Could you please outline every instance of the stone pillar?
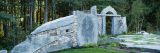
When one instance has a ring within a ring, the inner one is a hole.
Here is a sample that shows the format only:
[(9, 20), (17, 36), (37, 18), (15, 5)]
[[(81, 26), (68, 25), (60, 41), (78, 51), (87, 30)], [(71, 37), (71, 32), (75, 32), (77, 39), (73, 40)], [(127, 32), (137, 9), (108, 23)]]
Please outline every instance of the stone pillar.
[(97, 15), (97, 10), (96, 6), (92, 6), (90, 10), (91, 12), (91, 14), (96, 15)]
[(118, 23), (118, 21), (120, 17), (116, 17), (116, 16), (112, 18), (112, 25), (111, 29), (112, 27), (111, 32), (113, 35), (119, 34), (118, 31), (119, 33), (118, 26), (119, 28)]
[(117, 33), (121, 34), (125, 32), (127, 32), (127, 26), (126, 21), (126, 17), (121, 17), (119, 20), (119, 24), (118, 22), (119, 28), (118, 27), (119, 32)]
[(79, 46), (82, 46), (86, 44), (97, 44), (98, 38), (98, 21), (97, 16), (96, 16), (92, 14), (88, 14), (81, 12), (77, 12), (79, 13), (75, 16), (79, 17), (77, 19), (78, 24), (77, 22), (78, 26), (77, 27), (77, 40), (79, 41), (77, 41)]
[(124, 25), (123, 23), (124, 29), (123, 28), (124, 31), (122, 32), (127, 32), (128, 31), (127, 24), (126, 17), (123, 17), (123, 21)]
[(126, 21), (126, 17), (116, 16), (112, 18), (112, 30), (111, 31), (113, 35), (120, 34), (124, 33), (122, 32), (127, 32), (127, 26)]
[(102, 23), (103, 20), (102, 17), (104, 16), (101, 15), (96, 16), (98, 17), (98, 34), (101, 35), (102, 35), (103, 30), (102, 32), (103, 28), (102, 30), (103, 23), (102, 25), (103, 21)]
[(102, 16), (102, 34), (106, 34), (106, 16)]

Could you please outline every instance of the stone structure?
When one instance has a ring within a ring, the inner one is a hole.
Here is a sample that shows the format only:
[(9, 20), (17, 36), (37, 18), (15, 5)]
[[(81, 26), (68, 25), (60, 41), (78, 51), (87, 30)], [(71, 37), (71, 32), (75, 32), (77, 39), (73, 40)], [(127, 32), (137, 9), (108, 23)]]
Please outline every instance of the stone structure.
[[(97, 14), (99, 25), (98, 24), (99, 28), (99, 34), (106, 34), (106, 16), (109, 16), (113, 18), (111, 18), (112, 20), (111, 33), (111, 34), (115, 35), (116, 34), (122, 34), (123, 32), (127, 32), (127, 26), (126, 21), (126, 17), (121, 17), (121, 15), (118, 15), (114, 8), (111, 7), (111, 6), (107, 6), (109, 7), (104, 8), (101, 12), (100, 14), (94, 13), (91, 14)], [(108, 12), (111, 13), (113, 14), (107, 14)], [(96, 8), (95, 7), (95, 9), (96, 9)], [(91, 9), (91, 11), (92, 11), (92, 10)]]
[[(109, 6), (102, 11), (101, 14), (98, 14), (96, 8), (96, 6), (92, 6), (90, 11), (86, 12), (82, 11), (73, 11), (73, 15), (68, 16), (51, 21), (46, 23), (42, 25), (36, 29), (29, 35), (25, 41), (19, 44), (12, 49), (11, 53), (44, 53), (56, 51), (73, 47), (82, 46), (88, 44), (97, 44), (98, 36), (98, 34), (105, 34), (105, 30), (104, 30), (106, 26), (105, 23), (105, 16), (113, 16), (112, 20), (113, 24), (112, 29), (112, 34), (119, 34), (123, 32), (126, 32), (126, 23), (125, 17), (121, 17), (121, 16), (116, 14), (118, 13), (110, 6)], [(114, 14), (111, 15), (105, 14), (110, 11)]]
[(0, 53), (7, 53), (7, 50), (0, 50)]

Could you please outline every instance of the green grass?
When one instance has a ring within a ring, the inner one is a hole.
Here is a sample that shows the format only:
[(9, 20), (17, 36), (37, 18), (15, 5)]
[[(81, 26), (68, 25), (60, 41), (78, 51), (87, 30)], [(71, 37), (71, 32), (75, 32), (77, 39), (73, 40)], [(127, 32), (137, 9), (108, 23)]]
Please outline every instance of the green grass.
[(56, 52), (54, 53), (125, 53), (121, 51), (112, 50), (114, 49), (109, 49), (97, 48), (80, 48), (78, 49), (69, 49)]

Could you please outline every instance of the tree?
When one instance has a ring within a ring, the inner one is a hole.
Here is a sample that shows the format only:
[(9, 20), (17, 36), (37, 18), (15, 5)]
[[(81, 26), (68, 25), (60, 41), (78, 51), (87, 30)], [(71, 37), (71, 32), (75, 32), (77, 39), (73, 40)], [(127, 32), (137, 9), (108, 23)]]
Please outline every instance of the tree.
[(44, 22), (48, 22), (48, 0), (45, 0), (45, 16), (44, 14), (45, 18), (44, 16)]
[(160, 25), (159, 26), (160, 22), (160, 14), (159, 10), (160, 12), (160, 7), (156, 10), (156, 14), (155, 12), (157, 19), (156, 20), (157, 24), (156, 22), (157, 26), (156, 27), (158, 33), (160, 31), (160, 27), (159, 29)]
[(30, 0), (30, 29), (32, 29), (32, 25), (34, 21), (33, 19), (34, 13), (34, 0)]
[(8, 35), (8, 27), (7, 22), (9, 21), (16, 22), (15, 17), (12, 16), (12, 15), (5, 12), (0, 12), (0, 19), (3, 23), (3, 27), (4, 37), (7, 37)]
[(131, 18), (129, 18), (130, 20), (130, 25), (129, 26), (131, 29), (132, 27), (135, 32), (141, 31), (143, 22), (144, 22), (144, 15), (148, 13), (147, 10), (149, 9), (144, 5), (146, 4), (142, 4), (144, 3), (140, 0), (137, 0), (133, 2), (132, 7), (130, 13), (131, 14)]

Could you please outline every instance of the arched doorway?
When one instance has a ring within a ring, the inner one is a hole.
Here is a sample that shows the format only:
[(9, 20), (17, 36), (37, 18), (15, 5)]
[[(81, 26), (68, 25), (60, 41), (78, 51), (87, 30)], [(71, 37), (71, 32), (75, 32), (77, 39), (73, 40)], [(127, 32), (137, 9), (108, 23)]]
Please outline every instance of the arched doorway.
[(104, 8), (101, 13), (102, 16), (103, 14), (102, 19), (102, 34), (114, 34), (114, 15), (117, 15), (117, 13), (114, 8), (111, 7), (111, 6), (107, 6), (109, 7)]

